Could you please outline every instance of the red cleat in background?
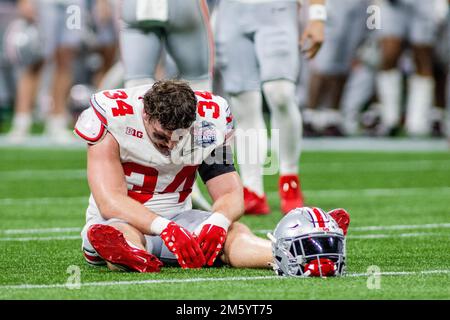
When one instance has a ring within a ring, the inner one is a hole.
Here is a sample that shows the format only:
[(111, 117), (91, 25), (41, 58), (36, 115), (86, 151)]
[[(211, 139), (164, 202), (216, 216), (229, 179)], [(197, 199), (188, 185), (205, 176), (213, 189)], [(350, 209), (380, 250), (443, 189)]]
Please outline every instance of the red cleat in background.
[(245, 214), (260, 215), (265, 215), (270, 213), (270, 209), (269, 204), (268, 204), (266, 195), (265, 195), (261, 197), (259, 196), (254, 192), (245, 187), (244, 188), (244, 200)]
[(284, 175), (279, 177), (279, 194), (281, 202), (281, 210), (283, 214), (286, 214), (292, 210), (296, 208), (303, 207), (304, 203), (303, 196), (301, 190), (300, 183), (297, 175)]
[(107, 225), (95, 224), (89, 228), (87, 236), (91, 244), (98, 254), (106, 261), (121, 269), (143, 272), (159, 272), (163, 264), (157, 257), (141, 249), (133, 247), (129, 245), (121, 232), (113, 227)]

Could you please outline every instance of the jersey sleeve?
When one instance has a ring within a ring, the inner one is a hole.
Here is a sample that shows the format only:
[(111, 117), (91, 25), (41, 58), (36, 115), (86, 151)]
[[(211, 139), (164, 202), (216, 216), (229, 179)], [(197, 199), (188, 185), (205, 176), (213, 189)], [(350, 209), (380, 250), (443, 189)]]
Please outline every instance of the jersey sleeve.
[[(226, 100), (220, 96), (214, 95), (208, 92), (202, 92), (196, 91), (197, 101), (197, 122), (201, 123), (203, 128), (214, 128), (216, 141), (219, 142), (218, 145), (225, 144), (232, 137), (234, 130), (234, 121), (231, 109)], [(208, 133), (208, 131), (203, 131)]]
[(213, 150), (209, 157), (204, 160), (198, 169), (199, 174), (201, 178), (204, 183), (211, 179), (224, 174), (236, 171), (233, 161), (233, 154), (230, 146), (226, 145), (223, 145)]
[(105, 126), (102, 122), (92, 106), (82, 112), (79, 117), (75, 125), (74, 130), (74, 134), (89, 144), (96, 144), (102, 140), (105, 135), (107, 131)]

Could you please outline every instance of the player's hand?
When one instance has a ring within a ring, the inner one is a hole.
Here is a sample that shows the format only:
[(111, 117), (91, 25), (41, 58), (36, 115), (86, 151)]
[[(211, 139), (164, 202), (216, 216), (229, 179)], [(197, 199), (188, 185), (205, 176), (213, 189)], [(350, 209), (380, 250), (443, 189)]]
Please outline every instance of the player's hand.
[(324, 33), (325, 28), (324, 21), (318, 20), (311, 20), (306, 27), (300, 40), (301, 52), (305, 54), (308, 59), (311, 59), (315, 57), (321, 47), (324, 40)]
[(194, 233), (196, 235), (198, 235), (198, 241), (205, 257), (208, 266), (212, 266), (215, 260), (222, 250), (225, 242), (230, 222), (225, 216), (219, 213), (213, 213), (211, 216), (198, 226)]
[(205, 263), (205, 258), (199, 245), (196, 238), (187, 230), (174, 222), (170, 222), (160, 235), (168, 249), (174, 254), (182, 268), (201, 268)]

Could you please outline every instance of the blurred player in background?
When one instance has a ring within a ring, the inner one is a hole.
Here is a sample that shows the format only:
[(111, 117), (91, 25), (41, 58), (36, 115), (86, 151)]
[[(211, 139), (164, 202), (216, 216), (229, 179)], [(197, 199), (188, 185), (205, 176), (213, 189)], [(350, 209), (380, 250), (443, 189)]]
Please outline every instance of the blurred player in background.
[(161, 55), (163, 45), (174, 60), (179, 71), (179, 76), (187, 80), (195, 90), (211, 90), (211, 75), (213, 48), (208, 15), (208, 8), (205, 1), (193, 0), (156, 0), (152, 1), (136, 0), (122, 2), (121, 9), (121, 16), (123, 25), (120, 31), (121, 52), (125, 70), (125, 87), (131, 87), (142, 84), (154, 83), (156, 67)]
[(411, 46), (415, 68), (415, 73), (409, 77), (408, 82), (405, 127), (407, 134), (414, 136), (424, 136), (429, 135), (431, 129), (430, 120), (430, 111), (434, 101), (434, 85), (432, 63), (433, 44), (435, 40), (438, 23), (438, 16), (435, 7), (438, 0), (425, 1), (419, 0), (380, 0), (382, 28), (380, 30), (382, 57), (381, 70), (378, 75), (377, 83), (381, 109), (381, 120), (380, 135), (393, 135), (400, 125), (401, 115), (402, 83), (402, 75), (397, 65), (405, 47), (403, 42), (407, 40)]
[[(21, 142), (27, 138), (32, 124), (32, 111), (39, 83), (41, 70), (44, 64), (53, 62), (54, 68), (50, 89), (51, 105), (49, 113), (46, 118), (46, 124), (45, 131), (48, 137), (59, 143), (66, 143), (72, 141), (73, 137), (67, 129), (66, 101), (72, 84), (72, 64), (82, 39), (85, 4), (85, 0), (40, 0), (36, 1), (26, 0), (19, 0), (17, 4), (20, 16), (29, 23), (37, 25), (42, 43), (42, 59), (23, 66), (23, 70), (18, 81), (15, 104), (15, 112), (9, 137), (12, 142)], [(70, 12), (73, 12), (72, 21), (73, 25), (70, 21)]]
[[(144, 84), (154, 83), (157, 66), (160, 60), (163, 47), (174, 61), (180, 77), (188, 81), (194, 90), (200, 90), (211, 91), (212, 68), (214, 51), (207, 2), (203, 0), (131, 0), (122, 2), (120, 12), (123, 25), (120, 30), (120, 47), (125, 76), (124, 79), (126, 88)], [(197, 184), (195, 183), (193, 193), (194, 201), (197, 206), (204, 209), (211, 207), (203, 197)]]
[(90, 9), (92, 22), (96, 36), (95, 41), (97, 52), (101, 55), (102, 61), (101, 66), (95, 75), (93, 82), (94, 87), (99, 88), (103, 78), (104, 78), (106, 73), (109, 71), (116, 61), (119, 43), (118, 42), (118, 21), (116, 16), (118, 1), (116, 0), (89, 0), (88, 4)]
[[(446, 84), (447, 90), (447, 94), (446, 98), (447, 98), (446, 110), (445, 133), (448, 141), (449, 149), (450, 147), (450, 52), (447, 52), (448, 58), (447, 82)], [(447, 39), (450, 49), (450, 0), (448, 2), (449, 6), (447, 16)]]
[(305, 135), (322, 135), (342, 136), (344, 132), (340, 107), (342, 94), (354, 60), (357, 49), (367, 34), (366, 21), (366, 11), (371, 0), (326, 0), (328, 17), (325, 27), (325, 39), (321, 49), (315, 58), (311, 60), (309, 67), (310, 76), (308, 86), (308, 104), (304, 111)]
[[(253, 1), (249, 0), (222, 0), (217, 8), (216, 45), (218, 65), (222, 73), (225, 92), (229, 94), (239, 133), (256, 133), (256, 140), (247, 142), (237, 135), (237, 157), (244, 186), (245, 212), (251, 214), (268, 214), (270, 210), (264, 190), (263, 183), (262, 170), (267, 151), (267, 135), (262, 109), (262, 92), (271, 111), (271, 128), (279, 131), (280, 141), (276, 141), (280, 162), (279, 194), (281, 199), (281, 211), (286, 214), (290, 209), (304, 205), (298, 175), (298, 166), (302, 133), (302, 118), (295, 99), (296, 83), (299, 70), (299, 35), (298, 28), (299, 4), (294, 0)], [(323, 41), (326, 12), (323, 0), (310, 0), (310, 21), (302, 37), (303, 47), (308, 58), (314, 57)], [(250, 163), (245, 145), (258, 145), (258, 158), (256, 163)], [(261, 132), (265, 133), (262, 140)]]
[(15, 85), (16, 82), (14, 69), (12, 64), (8, 61), (6, 51), (5, 41), (1, 41), (3, 40), (8, 26), (13, 20), (16, 17), (17, 11), (15, 0), (0, 0), (0, 131), (4, 123), (5, 116), (14, 99)]

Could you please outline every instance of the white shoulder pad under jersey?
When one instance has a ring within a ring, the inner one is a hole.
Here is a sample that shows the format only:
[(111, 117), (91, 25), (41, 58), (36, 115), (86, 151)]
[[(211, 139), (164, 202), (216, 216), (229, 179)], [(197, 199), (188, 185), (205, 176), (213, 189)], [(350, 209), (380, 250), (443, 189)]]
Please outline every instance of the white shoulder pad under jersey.
[(105, 127), (96, 114), (92, 107), (83, 111), (78, 118), (74, 128), (74, 133), (89, 144), (95, 144), (101, 141), (105, 135), (107, 131)]
[[(140, 119), (142, 112), (142, 104), (138, 101), (151, 86), (146, 85), (127, 89), (107, 90), (98, 92), (92, 96), (90, 102), (91, 108), (87, 109), (80, 117), (75, 128), (75, 133), (83, 139), (92, 144), (98, 143), (105, 134), (106, 130), (113, 134), (117, 138), (118, 135), (124, 135), (126, 131), (127, 123), (133, 122), (133, 119)], [(92, 139), (92, 135), (97, 131), (94, 128), (101, 131), (101, 135)], [(86, 130), (86, 126), (91, 129), (92, 133), (88, 136), (89, 131)]]
[(196, 119), (192, 125), (190, 131), (188, 138), (178, 144), (176, 148), (172, 151), (172, 156), (173, 160), (181, 161), (186, 164), (200, 164), (204, 160), (218, 147), (224, 145), (228, 137), (232, 134), (233, 128), (233, 119), (230, 108), (227, 102), (224, 98), (217, 96), (205, 91), (196, 91), (197, 103), (197, 112)]

